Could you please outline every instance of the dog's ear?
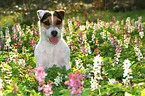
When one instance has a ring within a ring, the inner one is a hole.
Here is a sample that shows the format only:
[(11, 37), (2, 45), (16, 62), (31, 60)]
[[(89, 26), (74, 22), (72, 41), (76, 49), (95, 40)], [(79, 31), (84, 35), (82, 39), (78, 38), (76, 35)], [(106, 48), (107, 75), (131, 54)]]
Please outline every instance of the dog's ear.
[(54, 13), (56, 13), (60, 19), (64, 19), (65, 11), (63, 10), (55, 10)]
[(38, 19), (41, 20), (42, 18), (46, 12), (47, 11), (42, 10), (38, 10), (37, 13)]

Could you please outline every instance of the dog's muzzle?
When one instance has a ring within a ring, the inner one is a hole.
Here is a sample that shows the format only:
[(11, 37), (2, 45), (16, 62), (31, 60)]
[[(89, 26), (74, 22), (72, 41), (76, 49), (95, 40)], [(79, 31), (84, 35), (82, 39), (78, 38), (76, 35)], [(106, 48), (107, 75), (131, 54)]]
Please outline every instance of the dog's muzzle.
[(56, 37), (58, 33), (57, 31), (52, 31), (51, 34), (53, 37)]
[(58, 37), (57, 36), (58, 32), (54, 30), (54, 31), (51, 32), (52, 37), (49, 38), (50, 42), (54, 44), (57, 44), (58, 42)]

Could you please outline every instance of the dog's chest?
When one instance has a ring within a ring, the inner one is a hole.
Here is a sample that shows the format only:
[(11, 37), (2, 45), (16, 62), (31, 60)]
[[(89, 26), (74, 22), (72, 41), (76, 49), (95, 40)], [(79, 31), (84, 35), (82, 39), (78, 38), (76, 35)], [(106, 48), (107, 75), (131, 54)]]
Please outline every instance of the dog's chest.
[(45, 45), (47, 44), (43, 45), (44, 47), (40, 49), (42, 49), (41, 53), (42, 51), (42, 55), (43, 53), (46, 57), (51, 58), (53, 57), (54, 58), (60, 55), (61, 53), (63, 56), (62, 52), (63, 54), (64, 46), (59, 45), (61, 46), (56, 45), (50, 46), (52, 45)]
[(65, 60), (66, 56), (67, 56), (67, 52), (69, 52), (69, 48), (68, 47), (65, 43), (65, 42), (60, 41), (59, 44), (55, 45), (53, 44), (49, 44), (45, 42), (44, 44), (44, 42), (42, 43), (41, 41), (40, 45), (39, 43), (35, 51), (38, 52), (36, 54), (37, 56), (41, 54), (40, 60), (41, 59), (42, 60), (44, 64), (50, 64), (48, 65), (52, 66), (52, 64), (57, 64), (63, 62), (65, 62), (61, 60)]

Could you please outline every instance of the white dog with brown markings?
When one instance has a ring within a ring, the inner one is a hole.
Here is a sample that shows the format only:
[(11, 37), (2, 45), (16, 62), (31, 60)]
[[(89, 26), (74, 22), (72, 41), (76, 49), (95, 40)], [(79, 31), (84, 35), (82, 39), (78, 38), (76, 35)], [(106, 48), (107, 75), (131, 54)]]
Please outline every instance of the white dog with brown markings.
[(65, 12), (62, 10), (49, 11), (47, 10), (38, 10), (37, 13), (39, 19), (40, 33), (40, 39), (35, 49), (34, 56), (35, 54), (36, 67), (42, 67), (46, 70), (48, 68), (53, 66), (54, 64), (58, 66), (59, 67), (61, 67), (65, 65), (67, 70), (71, 68), (70, 63), (70, 53), (68, 45), (67, 45), (62, 37), (61, 32), (62, 26), (63, 28), (63, 23)]

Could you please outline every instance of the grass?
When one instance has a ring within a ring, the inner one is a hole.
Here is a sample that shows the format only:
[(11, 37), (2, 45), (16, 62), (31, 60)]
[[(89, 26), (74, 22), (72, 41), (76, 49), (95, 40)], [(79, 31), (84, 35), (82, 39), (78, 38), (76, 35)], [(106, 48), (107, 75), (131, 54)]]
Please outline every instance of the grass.
[[(9, 25), (10, 25), (10, 26), (16, 23), (14, 20), (17, 20), (17, 18), (21, 20), (22, 22), (23, 18), (21, 14), (13, 13), (14, 14), (10, 13), (8, 14), (10, 15), (7, 15), (3, 16), (5, 15), (0, 15), (0, 26), (4, 27)], [(20, 22), (19, 20), (18, 22)], [(7, 24), (8, 24), (8, 25), (7, 25)]]
[[(145, 10), (139, 10), (124, 12), (119, 12), (107, 11), (103, 11), (95, 10), (95, 16), (98, 16), (99, 17), (101, 13), (103, 17), (102, 16), (102, 20), (108, 22), (112, 21), (112, 16), (115, 16), (116, 18), (116, 20), (121, 21), (121, 20), (125, 20), (127, 17), (131, 17), (131, 20), (133, 17), (136, 21), (138, 18), (138, 17), (142, 16), (144, 22), (145, 20)], [(66, 15), (66, 18), (71, 18), (72, 16), (75, 17), (79, 16), (79, 17), (83, 16), (83, 13), (73, 13)], [(92, 10), (88, 12), (88, 19), (91, 20), (92, 16), (93, 18), (92, 11)]]
[[(144, 23), (145, 21), (145, 10), (138, 10), (125, 12), (121, 12), (105, 11), (95, 10), (95, 16), (98, 16), (99, 19), (101, 13), (102, 15), (103, 16), (101, 20), (106, 21), (104, 22), (108, 22), (112, 21), (112, 17), (115, 16), (116, 20), (121, 21), (121, 20), (125, 20), (127, 17), (131, 17), (131, 20), (133, 17), (136, 21), (138, 18), (138, 17), (142, 16), (142, 19)], [(23, 16), (22, 18), (22, 14), (19, 13), (19, 15), (14, 12), (14, 14), (11, 14), (10, 12), (10, 14), (6, 16), (2, 15), (0, 15), (0, 26), (5, 27), (7, 25), (7, 21), (8, 22), (10, 26), (14, 24), (15, 22), (14, 23), (13, 18), (16, 19), (18, 18), (22, 20), (20, 21), (24, 21)], [(68, 18), (78, 17), (82, 17), (81, 19), (83, 20), (81, 21), (85, 23), (86, 21), (83, 15), (85, 13), (81, 12), (74, 12), (70, 13), (66, 13), (65, 18), (66, 23)], [(90, 11), (87, 11), (88, 16), (88, 20), (91, 21), (93, 19), (94, 21), (94, 18), (91, 17), (93, 17), (92, 10), (88, 10)], [(32, 19), (33, 18), (29, 18), (29, 20), (28, 21)], [(37, 22), (38, 19), (37, 18), (35, 22)], [(24, 24), (26, 22), (20, 22)], [(36, 18), (38, 17), (36, 16), (35, 16)], [(32, 17), (34, 16), (29, 16)]]

